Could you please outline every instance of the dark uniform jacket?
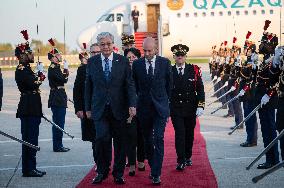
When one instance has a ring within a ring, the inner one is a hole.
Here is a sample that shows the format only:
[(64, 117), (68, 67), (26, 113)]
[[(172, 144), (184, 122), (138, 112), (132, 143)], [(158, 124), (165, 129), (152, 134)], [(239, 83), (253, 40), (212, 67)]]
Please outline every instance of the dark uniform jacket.
[(3, 92), (3, 81), (1, 69), (0, 67), (0, 112), (2, 108), (2, 104)]
[(186, 64), (184, 69), (184, 73), (182, 76), (178, 75), (178, 71), (175, 65), (172, 67), (173, 75), (173, 88), (171, 94), (170, 103), (171, 115), (186, 116), (187, 116), (193, 113), (195, 114), (196, 112), (197, 107), (201, 107), (204, 108), (205, 103), (205, 99), (204, 86), (203, 84), (200, 70), (198, 66), (190, 64)]
[(67, 96), (64, 88), (64, 84), (67, 83), (68, 79), (68, 75), (67, 74), (63, 74), (60, 68), (60, 65), (52, 62), (49, 67), (48, 70), (48, 77), (50, 89), (50, 93), (48, 102), (48, 106), (49, 108), (53, 106), (58, 107), (63, 107), (67, 108)]
[(41, 117), (42, 115), (42, 106), (40, 94), (39, 87), (42, 83), (36, 75), (31, 69), (30, 65), (28, 63), (27, 65), (19, 64), (16, 69), (15, 74), (15, 79), (19, 90), (21, 94), (16, 116), (18, 118), (32, 116)]

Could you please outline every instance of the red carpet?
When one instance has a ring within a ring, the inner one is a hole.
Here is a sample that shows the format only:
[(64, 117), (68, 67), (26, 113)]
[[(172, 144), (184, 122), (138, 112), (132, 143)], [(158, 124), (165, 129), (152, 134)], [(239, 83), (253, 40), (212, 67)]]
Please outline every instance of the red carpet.
[[(212, 169), (209, 162), (206, 149), (206, 143), (203, 137), (200, 132), (200, 127), (198, 119), (197, 121), (197, 125), (195, 129), (195, 139), (193, 149), (193, 157), (192, 155), (193, 166), (186, 168), (183, 172), (179, 172), (175, 170), (176, 164), (176, 157), (174, 141), (174, 130), (171, 122), (166, 126), (165, 139), (165, 153), (163, 165), (161, 178), (162, 182), (161, 187), (175, 187), (182, 188), (186, 187), (203, 188), (218, 188), (216, 178)], [(139, 188), (152, 186), (150, 179), (148, 178), (149, 174), (149, 166), (146, 166), (146, 171), (142, 172), (136, 170), (136, 174), (133, 178), (128, 176), (128, 168), (126, 168), (125, 173), (126, 184), (117, 186), (114, 184), (112, 176), (110, 175), (107, 180), (103, 181), (101, 185), (92, 185), (92, 179), (95, 175), (94, 169), (91, 169), (89, 173), (82, 180), (77, 186), (77, 188), (102, 187), (130, 187)]]

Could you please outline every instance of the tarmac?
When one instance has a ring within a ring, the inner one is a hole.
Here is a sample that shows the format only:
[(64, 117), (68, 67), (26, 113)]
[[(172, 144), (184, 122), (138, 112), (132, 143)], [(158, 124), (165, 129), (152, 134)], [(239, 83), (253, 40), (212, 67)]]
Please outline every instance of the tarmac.
[[(263, 156), (260, 161), (248, 171), (246, 167), (263, 149), (263, 144), (259, 123), (258, 136), (258, 143), (257, 147), (243, 148), (238, 145), (245, 140), (246, 134), (245, 129), (237, 130), (233, 135), (228, 135), (229, 128), (234, 125), (234, 119), (221, 117), (226, 114), (227, 110), (223, 109), (213, 115), (209, 113), (221, 105), (219, 103), (215, 103), (210, 106), (206, 107), (204, 115), (200, 118), (201, 131), (207, 142), (207, 150), (210, 162), (215, 174), (220, 188), (230, 188), (245, 187), (249, 188), (258, 187), (263, 188), (280, 188), (284, 187), (284, 172), (282, 168), (255, 184), (250, 180), (255, 176), (259, 175), (265, 171), (256, 169), (257, 164), (264, 162), (265, 158)], [(21, 163), (9, 186), (13, 188), (27, 187), (32, 188), (56, 188), (75, 187), (93, 166), (93, 162), (91, 146), (91, 142), (83, 142), (81, 139), (81, 131), (80, 122), (74, 113), (74, 109), (73, 104), (68, 102), (68, 106), (66, 118), (65, 130), (76, 137), (73, 140), (64, 134), (64, 146), (72, 149), (66, 153), (56, 153), (52, 151), (52, 142), (51, 125), (43, 119), (40, 126), (39, 141), (39, 145), (41, 149), (37, 154), (37, 165), (38, 169), (46, 171), (48, 174), (41, 178), (26, 178), (22, 177), (21, 168)], [(0, 130), (21, 139), (20, 121), (15, 115), (20, 95), (14, 79), (14, 71), (3, 71), (4, 87), (4, 93), (2, 110), (0, 113)], [(9, 179), (12, 175), (21, 155), (21, 144), (0, 135), (0, 187), (5, 187)], [(49, 92), (48, 80), (46, 80), (41, 88), (41, 92), (44, 114), (51, 120), (51, 110), (47, 108), (47, 104)], [(76, 74), (76, 69), (71, 69), (69, 80), (66, 89), (68, 97), (72, 99), (73, 87)], [(208, 64), (199, 64), (202, 70), (205, 87), (205, 92), (210, 88), (209, 71)], [(206, 93), (206, 99), (207, 103), (217, 98), (210, 98), (211, 93)]]

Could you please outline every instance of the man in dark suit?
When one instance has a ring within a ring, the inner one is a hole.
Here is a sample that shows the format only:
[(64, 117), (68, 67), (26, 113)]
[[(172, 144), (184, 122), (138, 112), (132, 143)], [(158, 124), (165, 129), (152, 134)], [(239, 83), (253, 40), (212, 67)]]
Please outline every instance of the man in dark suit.
[(173, 88), (171, 97), (170, 101), (171, 117), (175, 131), (175, 144), (177, 156), (177, 165), (176, 170), (181, 171), (187, 166), (191, 166), (192, 164), (191, 158), (192, 154), (192, 149), (194, 138), (194, 130), (196, 123), (196, 116), (202, 116), (205, 103), (205, 97), (204, 88), (202, 80), (200, 68), (198, 66), (190, 64), (186, 64), (186, 55), (189, 49), (186, 45), (178, 44), (179, 45), (174, 45), (171, 49), (174, 55), (175, 64), (172, 68), (173, 72)]
[(131, 11), (131, 14), (134, 25), (134, 32), (138, 32), (137, 31), (139, 27), (138, 21), (139, 17), (139, 11), (137, 10), (137, 6), (134, 6), (134, 10)]
[(137, 107), (137, 115), (143, 131), (145, 146), (146, 157), (151, 168), (151, 172), (150, 176), (153, 184), (158, 185), (161, 183), (160, 177), (164, 153), (164, 134), (166, 123), (170, 113), (169, 104), (169, 100), (172, 82), (171, 65), (169, 60), (165, 58), (156, 55), (156, 43), (154, 39), (149, 37), (145, 39), (144, 38), (143, 47), (145, 57), (134, 61), (132, 69), (133, 71), (133, 76), (136, 86), (138, 98)]
[(96, 131), (96, 143), (97, 165), (97, 174), (93, 181), (93, 184), (101, 183), (108, 175), (110, 163), (109, 154), (109, 147), (108, 147), (112, 137), (113, 137), (114, 147), (114, 163), (112, 175), (116, 184), (124, 184), (125, 182), (123, 176), (125, 165), (125, 135), (126, 121), (129, 116), (131, 118), (136, 115), (136, 97), (135, 88), (128, 60), (124, 57), (113, 52), (113, 45), (114, 39), (113, 35), (107, 32), (102, 32), (97, 36), (97, 40), (100, 46), (101, 54), (95, 56), (89, 59), (88, 62), (86, 71), (85, 94), (85, 103), (86, 113), (88, 118), (93, 118)]

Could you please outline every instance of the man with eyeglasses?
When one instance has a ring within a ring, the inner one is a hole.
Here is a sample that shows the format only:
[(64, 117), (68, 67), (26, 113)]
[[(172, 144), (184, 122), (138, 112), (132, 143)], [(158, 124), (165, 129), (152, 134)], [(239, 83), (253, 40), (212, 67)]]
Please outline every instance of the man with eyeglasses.
[(98, 43), (95, 43), (91, 45), (90, 48), (90, 57), (92, 57), (96, 55), (101, 53), (100, 48)]
[(164, 133), (167, 120), (170, 114), (169, 103), (172, 81), (171, 64), (169, 59), (156, 55), (157, 46), (155, 40), (151, 37), (147, 37), (143, 42), (144, 57), (134, 61), (132, 66), (133, 76), (136, 86), (136, 91), (138, 96), (137, 107), (137, 116), (140, 124), (143, 130), (145, 153), (151, 168), (151, 173), (149, 177), (152, 179), (153, 185), (158, 185), (161, 183), (161, 179), (160, 179), (164, 153)]
[(108, 32), (102, 32), (97, 37), (97, 41), (100, 46), (101, 53), (91, 57), (88, 61), (86, 72), (85, 93), (85, 108), (87, 117), (93, 119), (94, 121), (96, 132), (96, 139), (97, 175), (93, 180), (93, 184), (99, 184), (108, 177), (110, 162), (110, 155), (109, 145), (111, 144), (111, 140), (113, 137), (114, 151), (114, 164), (112, 173), (115, 184), (124, 184), (125, 182), (123, 177), (125, 166), (125, 138), (126, 120), (136, 115), (136, 96), (134, 83), (131, 74), (131, 69), (127, 58), (113, 52), (114, 40), (114, 36)]
[(189, 49), (186, 45), (178, 44), (171, 47), (171, 51), (173, 52), (173, 57), (175, 61), (175, 65), (172, 66), (173, 76), (173, 89), (171, 93), (170, 103), (171, 117), (172, 121), (175, 131), (175, 145), (177, 156), (177, 163), (176, 170), (180, 171), (184, 170), (186, 166), (191, 166), (192, 164), (191, 158), (192, 154), (192, 149), (194, 138), (194, 130), (196, 123), (196, 117), (202, 116), (205, 103), (205, 99), (204, 86), (202, 80), (200, 68), (198, 66), (190, 64), (186, 64), (186, 55)]

